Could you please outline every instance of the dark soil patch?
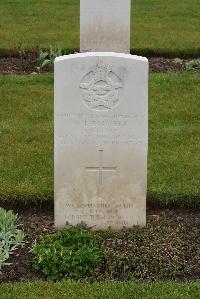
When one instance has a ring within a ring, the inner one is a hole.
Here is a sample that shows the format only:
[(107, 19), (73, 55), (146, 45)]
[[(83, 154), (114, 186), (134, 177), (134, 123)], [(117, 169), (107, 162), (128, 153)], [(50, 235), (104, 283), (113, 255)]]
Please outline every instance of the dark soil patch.
[[(125, 280), (136, 278), (140, 280), (172, 279), (189, 280), (194, 280), (200, 278), (200, 237), (199, 233), (200, 225), (200, 212), (194, 212), (185, 210), (152, 209), (148, 211), (148, 222), (147, 227), (142, 229), (136, 228), (119, 232), (106, 231), (99, 233), (103, 236), (103, 240), (102, 246), (105, 253), (106, 259), (105, 263), (93, 274), (92, 280), (102, 280), (106, 279)], [(32, 280), (45, 279), (42, 275), (31, 267), (32, 255), (30, 251), (32, 243), (41, 235), (48, 234), (54, 232), (53, 208), (27, 207), (21, 208), (14, 207), (14, 212), (19, 214), (19, 225), (24, 229), (26, 236), (26, 242), (24, 247), (15, 252), (9, 261), (13, 265), (5, 266), (0, 274), (0, 282)]]
[(185, 64), (187, 61), (188, 60), (183, 60), (182, 64), (175, 64), (173, 61), (174, 59), (159, 57), (153, 57), (149, 58), (149, 71), (152, 72), (158, 72), (156, 73), (163, 72), (163, 73), (170, 72), (181, 72), (185, 71)]
[[(0, 74), (6, 75), (17, 74), (31, 74), (36, 72), (36, 57), (37, 56), (33, 55), (25, 59), (15, 57), (1, 58), (0, 59)], [(184, 60), (182, 64), (175, 64), (171, 58), (156, 57), (153, 57), (149, 58), (149, 68), (150, 72), (172, 72), (170, 71), (177, 72), (181, 72), (185, 71), (184, 65), (188, 60)], [(41, 72), (45, 73), (51, 73), (54, 71), (47, 68)]]
[(15, 74), (19, 75), (23, 75), (30, 74), (36, 71), (36, 61), (32, 60), (22, 60), (18, 58), (1, 58), (0, 61), (0, 74), (5, 75), (15, 75)]
[(102, 232), (104, 240), (102, 244), (106, 260), (104, 270), (104, 274), (101, 266), (98, 276), (103, 278), (106, 274), (109, 279), (120, 280), (138, 280), (143, 281), (166, 280), (182, 280), (180, 281), (196, 280), (200, 278), (200, 213), (195, 213), (187, 211), (175, 210), (169, 210), (165, 209), (161, 210), (148, 210), (148, 218), (147, 227), (143, 228), (134, 227), (130, 230), (126, 230), (116, 233)]

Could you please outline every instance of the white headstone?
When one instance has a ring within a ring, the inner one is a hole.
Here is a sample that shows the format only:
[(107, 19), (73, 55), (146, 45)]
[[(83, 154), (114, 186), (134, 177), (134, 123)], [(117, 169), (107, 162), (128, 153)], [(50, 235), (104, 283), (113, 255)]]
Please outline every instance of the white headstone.
[(109, 51), (113, 52), (130, 53), (130, 24), (131, 4), (131, 0), (80, 0), (80, 46), (81, 52), (91, 51), (98, 52), (109, 52)]
[(74, 225), (83, 222), (97, 230), (111, 227), (117, 229), (139, 225), (144, 226), (146, 222), (146, 201), (147, 167), (148, 125), (148, 59), (127, 54), (107, 53), (82, 53), (57, 58), (55, 62), (55, 223), (56, 227), (63, 227), (67, 224)]

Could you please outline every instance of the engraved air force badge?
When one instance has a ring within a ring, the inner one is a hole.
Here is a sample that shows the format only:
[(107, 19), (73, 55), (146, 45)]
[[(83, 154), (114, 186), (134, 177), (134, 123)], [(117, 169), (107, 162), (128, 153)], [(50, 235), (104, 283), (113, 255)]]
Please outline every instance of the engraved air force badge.
[(119, 90), (123, 87), (121, 79), (112, 71), (112, 66), (104, 64), (104, 63), (100, 61), (94, 69), (84, 76), (80, 84), (81, 93), (83, 102), (85, 103), (87, 107), (91, 108), (92, 110), (101, 111), (111, 110), (113, 108), (120, 102), (119, 95)]

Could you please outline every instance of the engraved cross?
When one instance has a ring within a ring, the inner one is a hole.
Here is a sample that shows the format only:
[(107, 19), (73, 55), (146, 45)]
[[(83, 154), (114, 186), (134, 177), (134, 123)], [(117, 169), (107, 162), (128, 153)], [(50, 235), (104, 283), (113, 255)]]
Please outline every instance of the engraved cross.
[(95, 167), (86, 167), (87, 172), (88, 171), (91, 171), (98, 172), (99, 179), (98, 196), (101, 196), (102, 194), (103, 178), (103, 172), (112, 171), (112, 172), (117, 170), (117, 167), (107, 167), (103, 166), (103, 150), (99, 150), (98, 155), (99, 153), (99, 166)]

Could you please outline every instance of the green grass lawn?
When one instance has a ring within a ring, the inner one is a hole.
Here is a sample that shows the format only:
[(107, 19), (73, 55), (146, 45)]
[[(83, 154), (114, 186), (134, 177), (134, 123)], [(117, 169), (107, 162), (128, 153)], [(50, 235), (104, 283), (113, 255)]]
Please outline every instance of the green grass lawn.
[(38, 282), (32, 283), (4, 284), (0, 285), (0, 298), (5, 299), (9, 298), (17, 299), (26, 298), (33, 299), (44, 298), (49, 299), (53, 298), (80, 299), (149, 299), (154, 299), (158, 298), (163, 299), (198, 299), (200, 291), (200, 283), (153, 283), (149, 284), (131, 283), (101, 283), (87, 284), (64, 281), (63, 282), (57, 283)]
[[(58, 1), (48, 0), (43, 1), (35, 0), (15, 0), (11, 1), (5, 0), (0, 0), (1, 9), (0, 10), (0, 49), (12, 49), (17, 47), (21, 43), (25, 49), (40, 45), (41, 47), (58, 46), (67, 50), (79, 48), (79, 0), (62, 0)], [(200, 37), (199, 32), (200, 28), (199, 23), (200, 15), (199, 0), (141, 0), (132, 0), (131, 47), (134, 53), (146, 54), (147, 53), (166, 53), (169, 55), (179, 56), (185, 54), (192, 56), (196, 56), (200, 55)]]
[[(150, 74), (149, 125), (149, 154), (148, 177), (148, 199), (150, 203), (163, 206), (185, 206), (189, 207), (199, 205), (200, 199), (199, 183), (200, 179), (199, 164), (199, 125), (198, 120), (200, 109), (198, 97), (200, 93), (200, 76), (196, 74), (183, 74)], [(38, 75), (34, 76), (0, 76), (0, 138), (1, 142), (0, 153), (0, 200), (13, 200), (18, 199), (24, 201), (32, 200), (43, 201), (53, 200), (53, 77), (49, 75)]]

